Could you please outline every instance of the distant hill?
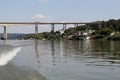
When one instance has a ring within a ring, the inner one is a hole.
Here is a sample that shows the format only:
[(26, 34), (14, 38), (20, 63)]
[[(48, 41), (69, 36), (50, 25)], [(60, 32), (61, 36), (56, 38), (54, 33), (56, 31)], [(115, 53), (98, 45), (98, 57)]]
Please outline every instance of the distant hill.
[[(8, 33), (8, 39), (12, 40), (19, 39), (23, 39), (21, 38), (27, 34), (25, 34), (13, 33)], [(4, 35), (3, 33), (0, 33), (0, 38), (5, 36)]]

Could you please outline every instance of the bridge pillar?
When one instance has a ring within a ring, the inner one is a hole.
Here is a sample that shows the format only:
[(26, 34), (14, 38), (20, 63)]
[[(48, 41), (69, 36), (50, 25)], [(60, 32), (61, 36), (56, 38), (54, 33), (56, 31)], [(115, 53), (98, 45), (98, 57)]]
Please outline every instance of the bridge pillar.
[(63, 30), (66, 30), (66, 24), (63, 24)]
[(38, 24), (35, 24), (35, 34), (38, 34)]
[(74, 24), (74, 27), (78, 27), (80, 25), (78, 24)]
[(79, 25), (80, 24), (77, 24), (77, 28)]
[(54, 32), (54, 24), (51, 24), (51, 32)]
[(8, 27), (4, 26), (4, 40), (7, 40), (8, 35), (7, 34), (7, 28)]
[(98, 23), (99, 29), (103, 28), (102, 27), (102, 24), (100, 23)]

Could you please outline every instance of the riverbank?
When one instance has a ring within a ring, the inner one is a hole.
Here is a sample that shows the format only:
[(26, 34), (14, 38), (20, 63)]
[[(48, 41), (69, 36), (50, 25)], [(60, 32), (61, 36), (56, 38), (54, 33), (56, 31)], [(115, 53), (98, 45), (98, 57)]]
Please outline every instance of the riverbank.
[[(60, 40), (64, 39), (69, 40), (78, 40), (93, 39), (114, 40), (120, 40), (120, 19), (117, 20), (111, 19), (108, 21), (98, 21), (92, 22), (88, 24), (82, 25), (71, 27), (65, 30), (60, 30), (53, 32), (54, 31), (50, 32), (46, 32), (35, 34), (27, 34), (19, 35), (15, 36), (17, 35), (12, 35), (12, 36), (11, 38), (8, 34), (8, 39), (12, 39), (27, 40), (35, 40), (33, 39), (42, 40)], [(4, 40), (4, 39), (1, 35), (1, 39)]]
[(71, 27), (65, 30), (61, 30), (54, 32), (46, 32), (40, 33), (36, 35), (37, 34), (28, 34), (22, 38), (25, 39), (32, 39), (45, 40), (43, 39), (48, 40), (59, 40), (63, 39), (78, 40), (93, 39), (99, 39), (114, 40), (120, 40), (120, 19), (117, 20), (111, 19), (108, 21), (98, 21), (92, 22), (88, 24), (84, 25), (82, 25)]

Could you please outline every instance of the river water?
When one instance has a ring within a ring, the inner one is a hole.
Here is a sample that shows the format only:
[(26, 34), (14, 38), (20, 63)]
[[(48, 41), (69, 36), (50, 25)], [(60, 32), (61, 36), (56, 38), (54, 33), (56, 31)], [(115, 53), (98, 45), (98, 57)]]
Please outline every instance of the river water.
[(20, 40), (22, 41), (16, 40), (11, 41), (7, 40), (9, 41), (0, 41), (0, 80), (120, 80), (120, 41), (95, 41), (91, 40), (81, 41), (44, 41), (30, 40), (24, 41), (26, 40)]

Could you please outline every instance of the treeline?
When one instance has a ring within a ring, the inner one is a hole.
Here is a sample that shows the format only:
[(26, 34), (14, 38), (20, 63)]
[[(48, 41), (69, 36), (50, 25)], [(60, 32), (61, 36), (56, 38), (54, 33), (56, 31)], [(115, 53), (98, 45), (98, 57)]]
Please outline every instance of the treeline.
[[(74, 27), (68, 28), (68, 29), (64, 31), (65, 32), (61, 34), (60, 31), (52, 32), (45, 32), (37, 34), (28, 34), (22, 38), (27, 39), (37, 39), (42, 40), (40, 39), (55, 40), (66, 39), (66, 36), (73, 35), (74, 33), (81, 32), (86, 32), (90, 30), (93, 30), (93, 32), (88, 35), (90, 35), (92, 39), (101, 39), (105, 38), (111, 40), (120, 40), (120, 33), (119, 35), (120, 31), (120, 19), (116, 20), (115, 19), (111, 19), (108, 21), (98, 21), (89, 23), (89, 24), (77, 26), (73, 28)], [(113, 36), (112, 34), (113, 32)]]
[(96, 30), (98, 29), (102, 29), (100, 28), (104, 29), (105, 28), (113, 30), (111, 31), (116, 31), (120, 32), (120, 19), (116, 20), (115, 19), (111, 19), (108, 21), (98, 21), (91, 23), (90, 22), (90, 27)]
[(63, 35), (59, 35), (61, 34), (57, 31), (56, 32), (52, 33), (54, 32), (46, 32), (35, 34), (28, 34), (23, 37), (23, 39), (30, 39), (33, 40), (31, 39), (44, 40), (59, 40), (63, 39)]
[(96, 31), (91, 34), (93, 37), (93, 39), (100, 39), (105, 38), (109, 40), (120, 40), (120, 19), (116, 20), (115, 19), (111, 19), (108, 21), (100, 21), (94, 22), (90, 24), (89, 28), (94, 30)]

